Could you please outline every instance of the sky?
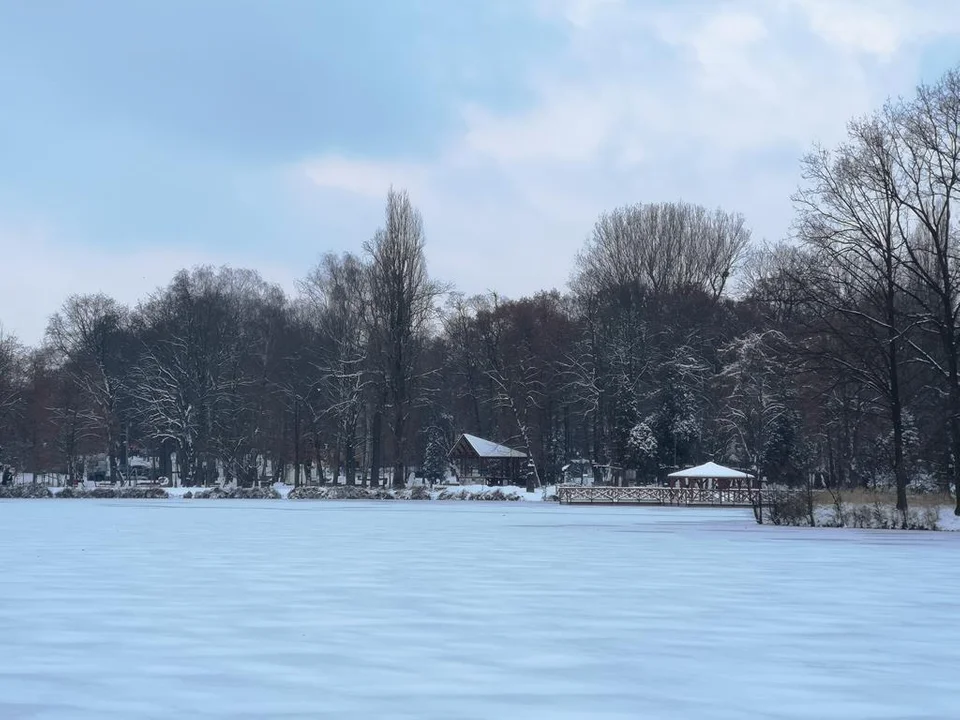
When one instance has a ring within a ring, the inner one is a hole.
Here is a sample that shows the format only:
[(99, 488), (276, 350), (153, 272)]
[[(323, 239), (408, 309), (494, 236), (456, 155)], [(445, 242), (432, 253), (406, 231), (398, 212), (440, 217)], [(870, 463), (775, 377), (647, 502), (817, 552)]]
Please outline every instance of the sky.
[(166, 283), (178, 269), (203, 264), (251, 267), (291, 292), (324, 252), (359, 251), (381, 223), (388, 187), (405, 188), (423, 213), (430, 273), (469, 294), (493, 290), (510, 297), (566, 286), (576, 257), (600, 212), (628, 203), (680, 200), (744, 213), (755, 240), (788, 238), (793, 214), (790, 196), (799, 183), (799, 158), (816, 143), (836, 144), (848, 121), (960, 63), (960, 18), (952, 0), (286, 0), (90, 0), (0, 0), (0, 324), (29, 344), (40, 342), (49, 317), (70, 294), (102, 291), (132, 305)]

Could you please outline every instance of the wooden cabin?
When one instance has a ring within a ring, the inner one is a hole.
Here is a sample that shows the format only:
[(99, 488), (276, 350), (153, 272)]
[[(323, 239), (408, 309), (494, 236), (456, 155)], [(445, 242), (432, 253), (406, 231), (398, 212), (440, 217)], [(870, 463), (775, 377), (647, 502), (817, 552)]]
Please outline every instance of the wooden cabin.
[(463, 484), (508, 485), (523, 484), (523, 474), (527, 461), (527, 454), (497, 443), (464, 433), (458, 439), (449, 453), (448, 458), (456, 469), (458, 481)]

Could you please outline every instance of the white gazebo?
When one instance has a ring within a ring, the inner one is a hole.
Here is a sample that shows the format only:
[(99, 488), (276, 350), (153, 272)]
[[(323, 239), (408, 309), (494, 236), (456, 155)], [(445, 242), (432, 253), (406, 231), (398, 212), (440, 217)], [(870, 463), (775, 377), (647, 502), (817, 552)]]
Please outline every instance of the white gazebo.
[(711, 461), (701, 465), (671, 473), (667, 476), (670, 487), (693, 487), (692, 481), (696, 481), (696, 487), (703, 489), (729, 489), (733, 483), (742, 488), (744, 480), (748, 481), (747, 486), (751, 486), (754, 475), (723, 466)]

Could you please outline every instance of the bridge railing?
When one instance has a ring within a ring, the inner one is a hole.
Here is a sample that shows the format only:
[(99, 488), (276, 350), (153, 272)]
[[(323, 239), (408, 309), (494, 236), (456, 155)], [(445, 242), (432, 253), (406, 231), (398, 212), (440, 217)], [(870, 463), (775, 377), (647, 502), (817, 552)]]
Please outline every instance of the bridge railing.
[(755, 488), (706, 489), (696, 488), (676, 488), (660, 486), (594, 486), (562, 485), (557, 488), (559, 502), (569, 504), (636, 504), (678, 506), (690, 505), (751, 507), (760, 503), (766, 503), (770, 495), (769, 491)]

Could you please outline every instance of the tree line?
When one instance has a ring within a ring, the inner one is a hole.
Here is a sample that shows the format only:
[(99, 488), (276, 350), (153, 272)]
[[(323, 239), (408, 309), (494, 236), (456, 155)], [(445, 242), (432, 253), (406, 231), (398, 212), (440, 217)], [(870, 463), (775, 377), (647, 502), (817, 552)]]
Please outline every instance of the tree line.
[(569, 288), (510, 300), (493, 293), (469, 298), (428, 275), (422, 218), (404, 191), (389, 192), (382, 226), (358, 253), (326, 254), (289, 296), (251, 270), (200, 267), (182, 272), (132, 309), (103, 294), (70, 297), (51, 319), (43, 344), (32, 349), (0, 334), (0, 463), (18, 469), (79, 474), (85, 454), (106, 452), (111, 479), (122, 479), (130, 452), (156, 457), (165, 475), (175, 457), (183, 483), (208, 483), (222, 476), (247, 484), (263, 478), (268, 460), (274, 473), (290, 467), (298, 483), (317, 465), (352, 484), (387, 478), (402, 486), (413, 468), (432, 480), (446, 473), (445, 453), (461, 430), (515, 446), (530, 455), (528, 485), (557, 482), (567, 461), (588, 457), (600, 472), (628, 472), (642, 482), (708, 459), (742, 467), (782, 484), (822, 483), (828, 486), (891, 486), (905, 512), (911, 483), (950, 490), (960, 479), (960, 285), (956, 209), (960, 167), (960, 72), (955, 71), (849, 124), (845, 141), (832, 148), (816, 147), (802, 159), (793, 237), (778, 244), (753, 244), (744, 216), (681, 202), (634, 204), (602, 214), (574, 263)]

